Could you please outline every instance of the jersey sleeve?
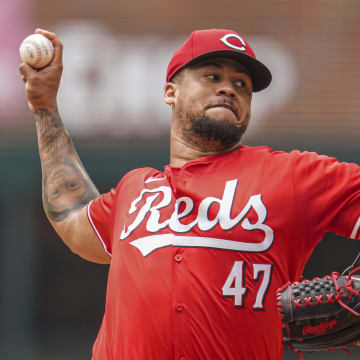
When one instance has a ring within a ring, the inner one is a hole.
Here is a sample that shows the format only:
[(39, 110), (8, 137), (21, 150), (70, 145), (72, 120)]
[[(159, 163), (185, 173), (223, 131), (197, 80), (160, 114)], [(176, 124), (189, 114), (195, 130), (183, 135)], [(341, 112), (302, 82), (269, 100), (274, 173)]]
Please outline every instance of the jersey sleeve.
[(317, 233), (333, 232), (337, 234), (359, 240), (360, 234), (360, 167), (355, 164), (340, 162), (337, 159), (308, 152), (293, 152), (295, 156), (293, 160), (293, 184), (299, 218), (303, 220), (302, 228), (308, 233), (308, 237), (313, 237)]
[(87, 207), (87, 213), (89, 221), (95, 232), (102, 244), (104, 248), (105, 252), (112, 256), (112, 243), (114, 222), (113, 219), (116, 195), (116, 189), (112, 189), (107, 193), (103, 194), (90, 202)]

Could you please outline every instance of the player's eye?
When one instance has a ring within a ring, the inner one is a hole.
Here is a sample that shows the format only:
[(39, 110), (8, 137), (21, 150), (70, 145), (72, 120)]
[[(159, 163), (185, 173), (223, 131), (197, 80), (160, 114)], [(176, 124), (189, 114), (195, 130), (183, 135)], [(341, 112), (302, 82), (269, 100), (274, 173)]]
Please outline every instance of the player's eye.
[(219, 80), (219, 76), (216, 74), (206, 74), (205, 77), (213, 81), (217, 81)]
[(246, 82), (243, 80), (239, 80), (235, 82), (235, 85), (238, 87), (242, 88), (246, 87)]

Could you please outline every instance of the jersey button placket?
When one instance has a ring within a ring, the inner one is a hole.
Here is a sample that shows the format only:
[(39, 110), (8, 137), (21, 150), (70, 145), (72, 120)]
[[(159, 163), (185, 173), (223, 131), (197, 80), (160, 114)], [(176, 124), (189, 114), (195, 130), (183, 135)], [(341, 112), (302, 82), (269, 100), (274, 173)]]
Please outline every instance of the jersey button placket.
[(175, 261), (177, 262), (181, 262), (183, 260), (183, 256), (180, 254), (176, 254), (175, 257)]
[[(175, 307), (176, 311), (180, 313), (181, 312), (184, 310), (184, 307), (182, 303), (178, 302), (179, 303), (176, 303)], [(180, 263), (183, 259), (183, 256), (179, 253), (177, 253), (174, 258), (176, 262)]]
[(174, 287), (174, 299), (175, 301), (173, 305), (174, 317), (175, 352), (175, 359), (181, 360), (182, 359), (186, 360), (184, 351), (190, 340), (189, 326), (190, 328), (187, 299), (188, 281), (189, 278), (186, 259), (186, 255), (184, 255), (184, 249), (180, 248), (173, 253), (174, 271), (173, 285)]

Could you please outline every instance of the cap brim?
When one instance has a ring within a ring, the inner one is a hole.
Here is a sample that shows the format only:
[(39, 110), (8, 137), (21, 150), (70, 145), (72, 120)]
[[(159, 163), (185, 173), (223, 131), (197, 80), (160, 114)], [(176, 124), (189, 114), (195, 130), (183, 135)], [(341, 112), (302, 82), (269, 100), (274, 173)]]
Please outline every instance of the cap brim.
[(253, 92), (257, 92), (262, 90), (269, 86), (272, 79), (272, 75), (269, 69), (262, 63), (258, 60), (239, 51), (229, 50), (214, 50), (216, 51), (211, 51), (198, 56), (192, 59), (184, 65), (184, 67), (192, 65), (202, 60), (215, 57), (228, 57), (234, 59), (244, 66), (248, 71), (252, 79), (253, 87)]

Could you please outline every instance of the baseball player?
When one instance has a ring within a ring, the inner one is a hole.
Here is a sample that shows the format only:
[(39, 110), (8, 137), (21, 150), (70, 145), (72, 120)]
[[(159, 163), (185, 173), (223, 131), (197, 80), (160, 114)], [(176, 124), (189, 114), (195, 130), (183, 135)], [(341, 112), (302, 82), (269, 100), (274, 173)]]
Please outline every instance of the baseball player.
[(356, 164), (340, 163), (335, 159), (308, 152), (290, 152), (274, 151), (266, 146), (250, 147), (241, 144), (242, 136), (249, 124), (252, 93), (265, 89), (271, 83), (271, 72), (256, 57), (248, 42), (234, 31), (217, 29), (194, 31), (169, 61), (163, 100), (172, 108), (170, 142), (170, 164), (159, 170), (148, 167), (134, 170), (125, 175), (115, 188), (100, 196), (83, 168), (58, 112), (56, 98), (62, 70), (62, 45), (55, 34), (40, 29), (36, 31), (51, 39), (56, 49), (52, 64), (38, 72), (25, 64), (20, 65), (29, 105), (36, 122), (43, 176), (43, 200), (45, 212), (57, 233), (73, 252), (90, 261), (110, 264), (105, 311), (102, 325), (93, 348), (93, 360), (138, 360), (142, 359), (209, 360), (225, 359), (248, 360), (279, 360), (282, 356), (281, 327), (276, 304), (276, 290), (288, 281), (298, 280), (315, 246), (328, 230), (352, 238), (359, 238), (360, 214), (360, 169)]

